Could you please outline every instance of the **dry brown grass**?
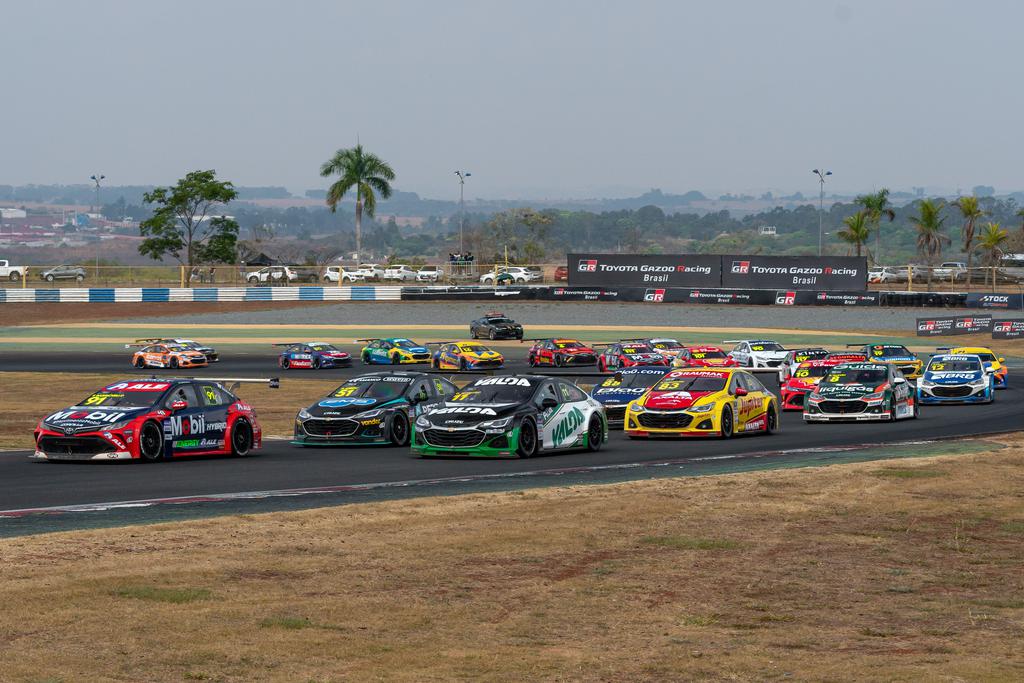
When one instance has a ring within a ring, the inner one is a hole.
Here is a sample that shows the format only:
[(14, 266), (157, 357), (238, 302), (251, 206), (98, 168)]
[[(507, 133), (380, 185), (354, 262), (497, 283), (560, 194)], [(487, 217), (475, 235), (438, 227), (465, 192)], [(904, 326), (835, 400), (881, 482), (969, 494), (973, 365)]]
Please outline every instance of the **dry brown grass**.
[(1023, 676), (1024, 451), (1018, 438), (1015, 448), (986, 454), (688, 479), (413, 500), (99, 531), (87, 531), (0, 541), (0, 678), (7, 680), (119, 681), (566, 680), (1021, 680)]

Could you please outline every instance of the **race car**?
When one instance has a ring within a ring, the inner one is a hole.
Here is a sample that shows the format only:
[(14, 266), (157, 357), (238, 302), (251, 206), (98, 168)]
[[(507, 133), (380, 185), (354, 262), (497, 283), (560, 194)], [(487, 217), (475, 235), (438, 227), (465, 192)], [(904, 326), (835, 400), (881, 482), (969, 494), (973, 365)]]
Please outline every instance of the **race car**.
[(512, 319), (499, 312), (490, 312), (470, 323), (470, 336), (474, 339), (485, 337), (491, 340), (500, 339), (515, 339), (522, 340), (524, 335), (523, 326)]
[(731, 368), (689, 368), (671, 371), (642, 396), (627, 405), (625, 417), (625, 433), (631, 438), (674, 437), (703, 437), (718, 436), (729, 439), (735, 433), (758, 432), (770, 434), (779, 428), (778, 399), (761, 384), (759, 380), (747, 371)]
[(807, 395), (811, 393), (814, 388), (831, 369), (843, 363), (844, 361), (825, 359), (809, 360), (800, 363), (792, 373), (780, 385), (782, 404), (782, 411), (796, 410), (803, 411)]
[(803, 415), (805, 422), (891, 421), (918, 417), (919, 409), (913, 386), (893, 364), (867, 361), (859, 363), (848, 363), (835, 366), (818, 384), (806, 398)]
[(626, 405), (640, 396), (657, 383), (668, 372), (664, 367), (640, 366), (622, 370), (596, 384), (591, 391), (591, 396), (604, 406), (606, 419), (610, 428), (622, 429), (624, 425)]
[(534, 367), (543, 365), (559, 367), (570, 366), (588, 366), (597, 364), (598, 353), (592, 348), (575, 339), (551, 338), (547, 339), (536, 339), (528, 352), (527, 360), (530, 366)]
[(405, 447), (409, 442), (412, 422), (425, 408), (443, 401), (456, 393), (456, 387), (446, 379), (424, 373), (398, 371), (369, 373), (348, 380), (313, 405), (300, 409), (295, 417), (293, 444), (302, 446), (383, 443)]
[(392, 365), (426, 363), (430, 363), (432, 359), (430, 351), (426, 347), (406, 338), (371, 338), (354, 340), (367, 344), (360, 350), (360, 358), (363, 364), (388, 364)]
[(859, 362), (866, 362), (868, 358), (866, 354), (862, 352), (842, 351), (830, 351), (825, 358), (827, 360), (836, 360), (844, 363)]
[(723, 343), (731, 343), (736, 345), (728, 354), (735, 359), (740, 366), (753, 369), (762, 368), (777, 368), (782, 364), (788, 351), (780, 344), (771, 340), (727, 340)]
[(779, 370), (779, 379), (780, 385), (784, 382), (801, 363), (810, 360), (817, 360), (827, 358), (829, 354), (828, 350), (818, 347), (807, 347), (788, 351)]
[(149, 338), (147, 339), (137, 339), (134, 343), (147, 345), (156, 344), (175, 344), (190, 350), (198, 352), (205, 356), (209, 363), (219, 362), (219, 356), (215, 349), (211, 347), (190, 339), (172, 338)]
[(978, 355), (956, 354), (944, 354), (931, 357), (918, 383), (917, 400), (922, 404), (955, 403), (993, 403), (995, 395), (995, 381), (994, 374)]
[(607, 425), (602, 405), (570, 382), (560, 378), (525, 375), (480, 378), (464, 387), (443, 403), (424, 411), (414, 422), (412, 452), (422, 456), (532, 457), (540, 453), (575, 449), (598, 450), (607, 439)]
[(138, 368), (167, 368), (171, 369), (205, 367), (209, 364), (206, 356), (198, 351), (192, 350), (175, 343), (137, 343), (135, 344), (126, 344), (125, 348), (142, 347), (133, 353), (131, 363)]
[(224, 383), (254, 382), (277, 388), (279, 380), (159, 379), (125, 379), (106, 386), (72, 406), (50, 414), (41, 420), (34, 432), (35, 450), (31, 457), (38, 460), (133, 460), (154, 461), (187, 456), (222, 454), (244, 456), (261, 446), (262, 431), (253, 408), (234, 394)]
[(598, 369), (603, 372), (638, 366), (668, 366), (671, 361), (667, 356), (657, 352), (649, 345), (644, 342), (628, 341), (621, 341), (616, 343), (595, 345), (597, 347), (605, 347), (603, 351), (598, 358)]
[(672, 338), (648, 338), (642, 340), (653, 348), (657, 352), (661, 353), (670, 357), (670, 360), (678, 356), (684, 350), (685, 346), (677, 340)]
[(887, 363), (895, 365), (907, 380), (921, 377), (923, 362), (904, 346), (895, 344), (848, 344), (847, 348), (858, 348), (867, 358), (868, 362), (877, 363)]
[(995, 384), (995, 389), (1005, 389), (1008, 385), (1008, 369), (1005, 364), (1005, 358), (996, 356), (990, 349), (983, 347), (940, 347), (936, 350), (956, 355), (976, 355), (980, 357), (987, 370), (990, 369), (994, 376)]
[(472, 370), (495, 369), (503, 367), (504, 363), (503, 355), (482, 344), (475, 342), (428, 342), (427, 346), (438, 346), (437, 350), (432, 353), (431, 366), (436, 369), (459, 370)]
[(691, 346), (683, 348), (672, 362), (672, 367), (676, 368), (691, 367), (738, 367), (737, 361), (727, 354), (718, 346)]
[(323, 342), (287, 342), (285, 343), (275, 343), (274, 346), (285, 347), (279, 356), (279, 366), (284, 369), (296, 368), (305, 369), (316, 369), (346, 367), (351, 366), (352, 362), (350, 354), (340, 350), (331, 344)]

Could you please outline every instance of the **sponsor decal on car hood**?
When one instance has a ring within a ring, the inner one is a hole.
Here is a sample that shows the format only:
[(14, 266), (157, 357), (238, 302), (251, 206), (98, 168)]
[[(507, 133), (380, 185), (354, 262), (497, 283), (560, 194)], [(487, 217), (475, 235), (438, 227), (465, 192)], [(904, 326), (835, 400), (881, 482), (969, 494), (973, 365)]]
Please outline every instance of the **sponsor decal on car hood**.
[(442, 427), (467, 427), (483, 422), (502, 418), (514, 413), (520, 404), (511, 403), (495, 404), (474, 404), (446, 402), (435, 408), (428, 410), (424, 415), (432, 424)]
[(645, 409), (660, 410), (680, 410), (688, 408), (702, 398), (714, 392), (667, 391), (651, 393), (644, 402)]
[(305, 410), (315, 417), (336, 417), (359, 413), (378, 407), (384, 406), (405, 400), (392, 398), (385, 401), (373, 398), (341, 397), (325, 398)]
[(71, 429), (71, 433), (83, 431), (104, 429), (111, 425), (136, 417), (148, 411), (150, 408), (128, 408), (124, 409), (110, 408), (102, 409), (84, 406), (74, 406), (53, 413), (44, 418), (44, 427), (58, 431)]
[(648, 390), (644, 387), (628, 387), (624, 388), (618, 387), (611, 387), (607, 388), (599, 388), (593, 391), (593, 398), (602, 403), (628, 402), (640, 396)]
[(877, 391), (879, 387), (874, 387), (863, 384), (845, 384), (841, 385), (829, 385), (823, 386), (819, 385), (816, 389), (816, 393), (822, 397), (828, 399), (845, 399), (860, 398)]
[(967, 372), (942, 371), (938, 372), (927, 372), (924, 379), (941, 385), (958, 385), (963, 384), (981, 379), (983, 376), (983, 372)]

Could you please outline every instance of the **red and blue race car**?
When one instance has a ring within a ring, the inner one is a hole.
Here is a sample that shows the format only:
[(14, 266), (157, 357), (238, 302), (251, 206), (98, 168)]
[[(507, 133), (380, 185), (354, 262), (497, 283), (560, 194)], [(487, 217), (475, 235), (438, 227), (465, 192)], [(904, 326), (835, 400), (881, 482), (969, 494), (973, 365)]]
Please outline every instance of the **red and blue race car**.
[(286, 348), (279, 354), (279, 364), (282, 369), (297, 368), (315, 369), (345, 367), (351, 366), (352, 362), (350, 354), (340, 350), (331, 344), (323, 342), (290, 342), (286, 343), (277, 343), (273, 345)]

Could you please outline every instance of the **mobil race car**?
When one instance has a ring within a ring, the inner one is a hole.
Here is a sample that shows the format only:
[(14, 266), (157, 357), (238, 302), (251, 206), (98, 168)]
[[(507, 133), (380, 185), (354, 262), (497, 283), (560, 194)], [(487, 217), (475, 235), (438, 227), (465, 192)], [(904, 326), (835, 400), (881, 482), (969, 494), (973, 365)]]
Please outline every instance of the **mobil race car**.
[(677, 340), (672, 338), (649, 338), (643, 340), (657, 352), (670, 357), (670, 360), (676, 357), (684, 350), (685, 346)]
[(922, 404), (959, 403), (992, 403), (995, 396), (995, 378), (991, 370), (987, 369), (982, 359), (977, 355), (955, 354), (933, 355), (928, 362), (922, 377), (918, 380), (917, 399)]
[(603, 372), (638, 366), (668, 366), (671, 362), (668, 356), (658, 353), (648, 343), (641, 341), (624, 340), (616, 343), (594, 345), (605, 348), (598, 358), (598, 369)]
[(136, 344), (150, 345), (155, 344), (174, 344), (199, 353), (203, 355), (210, 364), (219, 361), (219, 356), (216, 350), (211, 347), (190, 339), (174, 338), (150, 338), (148, 339), (139, 339), (135, 340)]
[(427, 346), (438, 346), (432, 355), (431, 366), (436, 369), (455, 370), (474, 370), (495, 369), (503, 367), (504, 363), (503, 355), (478, 342), (454, 342), (428, 342)]
[(372, 338), (354, 340), (367, 344), (360, 350), (360, 358), (363, 364), (388, 364), (392, 365), (426, 363), (431, 363), (431, 353), (426, 347), (406, 338)]
[(304, 446), (378, 443), (404, 446), (409, 443), (411, 422), (427, 407), (449, 398), (456, 393), (456, 387), (448, 380), (423, 373), (397, 371), (369, 373), (348, 380), (314, 404), (299, 410), (295, 419), (293, 444)]
[(491, 312), (478, 319), (474, 320), (470, 323), (470, 336), (474, 339), (485, 337), (491, 340), (500, 339), (515, 339), (522, 340), (524, 335), (523, 326), (512, 319), (499, 312)]
[(779, 381), (781, 385), (796, 369), (802, 363), (809, 360), (820, 360), (829, 357), (829, 351), (819, 347), (808, 347), (806, 348), (793, 349), (788, 352), (779, 368)]
[(598, 353), (592, 348), (575, 339), (550, 338), (548, 339), (535, 339), (527, 354), (527, 359), (530, 366), (553, 366), (557, 367), (572, 366), (589, 366), (597, 364)]
[(533, 457), (539, 453), (575, 449), (598, 450), (607, 439), (607, 426), (602, 405), (565, 379), (530, 375), (482, 377), (461, 389), (446, 401), (423, 412), (414, 422), (412, 452), (421, 456), (430, 456)]
[(858, 348), (867, 358), (868, 362), (877, 363), (889, 363), (896, 366), (906, 379), (915, 379), (921, 377), (923, 362), (904, 346), (896, 344), (848, 344), (848, 348)]
[(307, 369), (320, 369), (344, 367), (351, 366), (352, 362), (350, 354), (339, 349), (333, 345), (325, 342), (288, 342), (286, 343), (275, 343), (274, 346), (285, 347), (279, 355), (279, 366), (284, 369), (294, 368)]
[(777, 430), (779, 425), (778, 399), (749, 372), (731, 368), (690, 368), (671, 371), (639, 398), (628, 404), (625, 417), (625, 432), (630, 438), (711, 436), (730, 437), (735, 433), (758, 432), (769, 434)]
[(918, 417), (919, 411), (912, 384), (892, 364), (869, 362), (839, 364), (823, 377), (812, 392), (807, 396), (802, 419), (808, 422), (891, 421)]
[(803, 410), (807, 397), (827, 373), (833, 368), (843, 363), (842, 361), (826, 359), (810, 360), (800, 363), (796, 368), (780, 385), (780, 389), (783, 411)]
[(609, 428), (621, 429), (624, 425), (625, 413), (627, 404), (638, 398), (667, 374), (666, 368), (653, 366), (641, 366), (621, 370), (594, 385), (590, 395), (603, 405)]
[(138, 368), (167, 368), (172, 369), (185, 368), (204, 367), (208, 365), (208, 360), (204, 354), (175, 343), (137, 343), (124, 345), (126, 348), (141, 347), (132, 354), (131, 364)]
[(735, 367), (739, 365), (737, 361), (726, 353), (720, 347), (704, 345), (706, 346), (691, 346), (683, 348), (672, 362), (672, 366), (676, 368), (691, 367)]
[(254, 382), (277, 388), (277, 378), (260, 380), (160, 379), (149, 378), (125, 380), (108, 385), (71, 407), (52, 413), (41, 420), (34, 432), (36, 446), (33, 458), (40, 460), (134, 460), (155, 461), (186, 456), (220, 454), (245, 455), (261, 446), (262, 431), (253, 408), (225, 387), (225, 383)]
[(770, 340), (727, 340), (723, 343), (731, 343), (736, 345), (729, 353), (741, 366), (752, 369), (765, 368), (776, 368), (782, 365), (788, 352), (780, 343)]
[(995, 385), (995, 389), (1005, 389), (1008, 385), (1008, 369), (1005, 363), (1005, 358), (1001, 357), (997, 357), (993, 351), (985, 347), (940, 347), (936, 350), (955, 355), (978, 355), (987, 370), (991, 370), (994, 377)]

